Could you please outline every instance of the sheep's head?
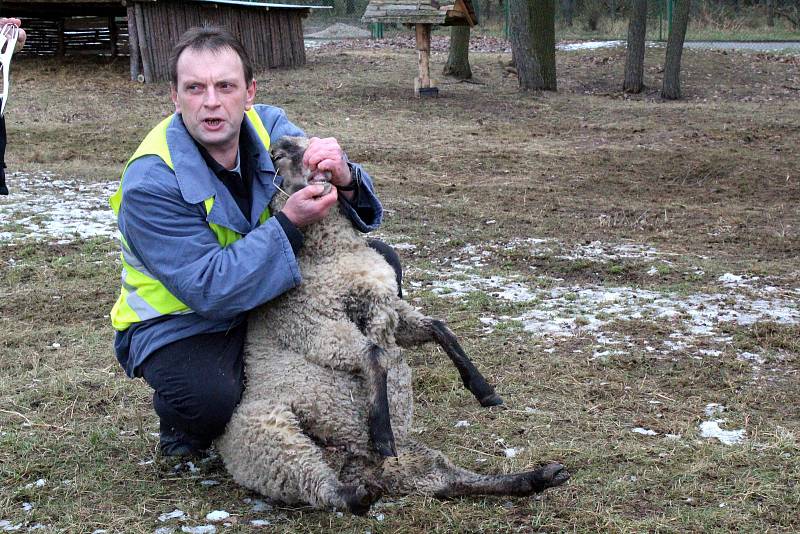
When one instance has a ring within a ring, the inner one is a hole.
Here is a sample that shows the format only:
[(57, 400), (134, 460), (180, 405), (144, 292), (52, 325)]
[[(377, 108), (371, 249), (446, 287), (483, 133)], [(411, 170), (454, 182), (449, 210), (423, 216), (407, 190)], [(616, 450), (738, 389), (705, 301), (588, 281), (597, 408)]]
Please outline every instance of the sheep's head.
[(325, 184), (325, 195), (330, 189), (330, 173), (326, 171), (313, 173), (303, 165), (303, 156), (309, 144), (308, 138), (285, 136), (272, 145), (270, 151), (277, 173), (283, 177), (283, 190), (290, 195), (310, 184), (316, 183)]

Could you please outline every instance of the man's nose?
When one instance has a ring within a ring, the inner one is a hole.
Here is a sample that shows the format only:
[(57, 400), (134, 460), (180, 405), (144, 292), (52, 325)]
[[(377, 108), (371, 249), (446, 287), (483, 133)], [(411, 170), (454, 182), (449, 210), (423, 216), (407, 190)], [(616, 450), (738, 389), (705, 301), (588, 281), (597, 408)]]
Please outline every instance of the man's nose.
[(206, 90), (204, 103), (206, 106), (213, 107), (218, 106), (220, 103), (216, 90), (212, 86)]

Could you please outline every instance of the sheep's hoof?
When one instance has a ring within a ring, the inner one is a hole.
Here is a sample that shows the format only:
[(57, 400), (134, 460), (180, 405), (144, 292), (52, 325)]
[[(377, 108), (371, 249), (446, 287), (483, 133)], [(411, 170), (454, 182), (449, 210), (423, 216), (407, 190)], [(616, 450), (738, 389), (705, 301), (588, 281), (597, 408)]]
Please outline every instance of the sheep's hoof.
[(480, 403), (482, 407), (488, 407), (495, 406), (503, 404), (503, 400), (499, 395), (495, 393), (491, 393), (491, 394), (479, 399), (479, 403)]
[(553, 462), (528, 473), (527, 482), (530, 483), (530, 491), (525, 493), (538, 493), (543, 491), (548, 488), (560, 486), (570, 478), (570, 474), (562, 464)]
[(396, 457), (398, 456), (396, 448), (395, 441), (391, 433), (388, 438), (378, 439), (373, 439), (373, 445), (376, 451), (380, 456), (385, 457)]
[(378, 488), (365, 486), (345, 485), (341, 491), (341, 495), (346, 504), (349, 511), (355, 515), (362, 516), (366, 514), (374, 503), (381, 497), (381, 493)]

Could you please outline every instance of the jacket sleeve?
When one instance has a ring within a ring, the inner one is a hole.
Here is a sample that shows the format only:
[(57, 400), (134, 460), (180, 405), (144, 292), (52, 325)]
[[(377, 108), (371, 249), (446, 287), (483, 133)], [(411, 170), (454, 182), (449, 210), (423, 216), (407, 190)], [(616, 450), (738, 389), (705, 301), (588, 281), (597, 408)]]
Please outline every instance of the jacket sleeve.
[(183, 199), (172, 171), (157, 158), (144, 157), (130, 165), (123, 182), (123, 201), (118, 218), (119, 227), (131, 250), (151, 273), (176, 297), (199, 315), (212, 319), (232, 318), (278, 296), (301, 283), (300, 272), (289, 241), (275, 218), (271, 218), (239, 240), (225, 248), (221, 247), (206, 220), (203, 204), (190, 204)]
[[(355, 165), (360, 173), (361, 181), (356, 203), (352, 204), (344, 200), (340, 201), (344, 212), (349, 217), (356, 228), (362, 232), (368, 232), (376, 229), (381, 224), (383, 213), (383, 208), (375, 192), (372, 179), (362, 167)], [(283, 109), (264, 105), (257, 105), (256, 107), (269, 134), (272, 142), (276, 141), (284, 136), (306, 136), (303, 130), (290, 122)]]

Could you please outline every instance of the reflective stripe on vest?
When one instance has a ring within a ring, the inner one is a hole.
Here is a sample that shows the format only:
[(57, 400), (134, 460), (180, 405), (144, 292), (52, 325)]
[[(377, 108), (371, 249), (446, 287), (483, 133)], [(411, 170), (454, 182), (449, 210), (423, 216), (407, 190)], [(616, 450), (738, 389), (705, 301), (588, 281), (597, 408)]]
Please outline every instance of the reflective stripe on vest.
[[(123, 331), (135, 323), (164, 315), (175, 315), (192, 313), (191, 309), (169, 292), (133, 253), (120, 232), (122, 268), (121, 292), (111, 311), (112, 324), (116, 330)], [(174, 115), (165, 119), (149, 132), (126, 164), (121, 176), (119, 188), (110, 199), (110, 206), (117, 217), (123, 200), (122, 187), (122, 180), (127, 169), (133, 161), (144, 156), (153, 155), (158, 156), (170, 169), (175, 170), (167, 143), (167, 130)], [(240, 234), (228, 228), (209, 222), (210, 227), (222, 247), (226, 247), (241, 238)], [(270, 141), (268, 133), (255, 109), (251, 108), (245, 112), (265, 148), (269, 151)], [(203, 204), (207, 214), (211, 212), (214, 202), (213, 196), (204, 200)], [(259, 222), (263, 223), (270, 215), (268, 206), (260, 215)]]

